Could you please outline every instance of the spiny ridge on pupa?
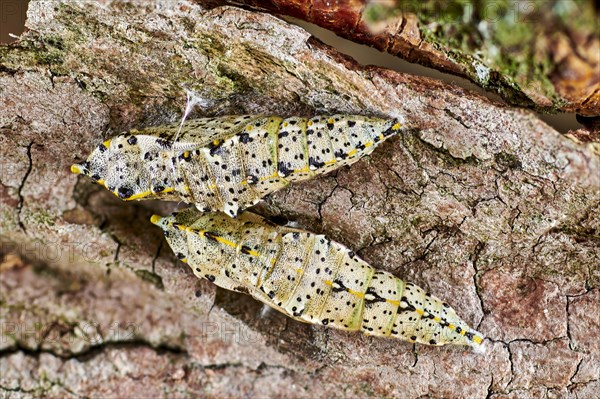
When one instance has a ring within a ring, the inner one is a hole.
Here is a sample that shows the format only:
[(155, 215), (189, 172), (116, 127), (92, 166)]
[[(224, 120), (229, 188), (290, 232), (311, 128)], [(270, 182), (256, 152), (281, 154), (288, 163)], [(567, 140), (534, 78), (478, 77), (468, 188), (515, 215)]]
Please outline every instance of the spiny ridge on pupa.
[(223, 288), (246, 293), (275, 309), (297, 320), (345, 330), (358, 330), (370, 335), (390, 337), (431, 345), (457, 344), (469, 346), (481, 351), (484, 337), (459, 318), (450, 306), (411, 283), (407, 283), (387, 272), (373, 268), (344, 246), (323, 236), (302, 230), (274, 225), (257, 215), (247, 212), (234, 219), (222, 213), (203, 213), (191, 208), (167, 217), (153, 216), (151, 221), (163, 229), (167, 240), (177, 257), (189, 265), (196, 276), (207, 279)]
[(71, 172), (87, 175), (95, 182), (102, 185), (123, 200), (160, 199), (192, 203), (201, 211), (223, 211), (231, 216), (259, 201), (263, 197), (284, 187), (291, 182), (305, 180), (355, 162), (362, 157), (371, 153), (376, 146), (402, 129), (399, 120), (351, 115), (319, 116), (312, 118), (243, 115), (194, 119), (184, 123), (178, 136), (179, 124), (130, 131), (108, 140), (98, 146), (83, 163), (72, 165)]

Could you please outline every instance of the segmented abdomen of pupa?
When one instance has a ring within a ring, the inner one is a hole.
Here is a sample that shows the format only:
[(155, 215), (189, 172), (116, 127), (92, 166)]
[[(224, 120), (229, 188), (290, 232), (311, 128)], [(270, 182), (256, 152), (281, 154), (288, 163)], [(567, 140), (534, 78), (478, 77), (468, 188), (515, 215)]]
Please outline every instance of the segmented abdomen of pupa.
[(177, 257), (187, 263), (198, 277), (205, 278), (226, 289), (244, 292), (295, 319), (345, 330), (360, 330), (367, 334), (395, 338), (431, 345), (455, 344), (481, 348), (483, 337), (461, 320), (450, 306), (412, 283), (407, 283), (387, 272), (373, 268), (344, 246), (320, 235), (301, 230), (273, 225), (256, 215), (246, 212), (234, 219), (222, 213), (201, 213), (191, 208), (167, 217), (153, 216), (152, 221), (163, 229), (167, 240)]
[(382, 141), (401, 128), (397, 121), (359, 116), (334, 115), (326, 117), (315, 117), (310, 119), (295, 117), (284, 119), (277, 117), (242, 117), (234, 122), (241, 122), (228, 137), (214, 140), (206, 146), (191, 153), (187, 157), (178, 156), (179, 161), (176, 166), (177, 174), (185, 179), (176, 190), (184, 195), (184, 200), (195, 204), (201, 210), (221, 210), (233, 217), (238, 211), (254, 204), (267, 195), (281, 189), (291, 182), (309, 179), (314, 176), (354, 162), (372, 151), (376, 144)]
[(386, 119), (353, 115), (318, 116), (310, 119), (298, 117), (287, 118), (246, 115), (196, 119), (186, 122), (177, 138), (178, 124), (132, 131), (108, 140), (97, 148), (84, 163), (71, 167), (74, 172), (88, 175), (124, 200), (157, 198), (192, 203), (200, 210), (223, 211), (232, 217), (239, 211), (254, 204), (263, 197), (284, 187), (291, 182), (309, 179), (315, 176), (352, 163), (372, 152), (376, 145), (400, 130), (401, 126), (397, 119)]

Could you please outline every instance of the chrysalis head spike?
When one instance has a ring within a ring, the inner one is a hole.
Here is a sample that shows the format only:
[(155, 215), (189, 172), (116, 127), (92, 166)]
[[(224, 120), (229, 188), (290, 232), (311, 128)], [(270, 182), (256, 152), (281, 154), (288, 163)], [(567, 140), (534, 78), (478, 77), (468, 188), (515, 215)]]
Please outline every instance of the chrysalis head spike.
[(160, 164), (164, 163), (164, 159), (158, 159), (161, 148), (158, 144), (153, 147), (145, 146), (144, 151), (138, 144), (138, 140), (143, 140), (143, 136), (126, 133), (105, 141), (94, 149), (85, 162), (71, 165), (71, 173), (87, 175), (96, 183), (102, 185), (119, 198), (126, 201), (142, 199), (165, 199), (166, 195), (174, 191), (170, 184), (169, 174), (159, 167), (153, 167), (151, 163)]
[(155, 225), (160, 226), (160, 224), (163, 218), (159, 215), (153, 214), (150, 219), (151, 223)]
[(71, 172), (74, 174), (83, 174), (84, 169), (83, 169), (82, 165), (78, 164), (72, 164), (70, 168)]

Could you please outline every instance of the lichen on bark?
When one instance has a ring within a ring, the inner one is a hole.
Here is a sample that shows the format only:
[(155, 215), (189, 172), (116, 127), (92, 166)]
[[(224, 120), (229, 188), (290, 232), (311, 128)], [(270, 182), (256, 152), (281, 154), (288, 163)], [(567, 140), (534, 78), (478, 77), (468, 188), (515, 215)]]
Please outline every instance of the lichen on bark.
[(302, 19), (333, 31), (342, 36), (414, 62), (467, 78), (487, 90), (497, 93), (510, 104), (529, 107), (546, 112), (574, 112), (587, 116), (600, 116), (600, 59), (599, 55), (600, 34), (594, 2), (586, 0), (564, 0), (517, 2), (501, 0), (485, 1), (394, 0), (386, 1), (348, 0), (335, 2), (286, 0), (271, 0), (265, 1), (243, 0), (236, 3)]

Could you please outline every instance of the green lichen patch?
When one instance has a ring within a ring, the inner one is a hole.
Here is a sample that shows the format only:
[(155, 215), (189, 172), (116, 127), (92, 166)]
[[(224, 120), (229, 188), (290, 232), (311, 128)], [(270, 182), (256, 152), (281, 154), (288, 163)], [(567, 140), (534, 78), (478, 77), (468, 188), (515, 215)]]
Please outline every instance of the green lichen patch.
[[(599, 33), (600, 29), (597, 22), (593, 2), (584, 0), (555, 0), (523, 3), (506, 0), (487, 0), (479, 1), (463, 0), (443, 1), (439, 0), (417, 1), (409, 0), (386, 5), (375, 3), (367, 7), (364, 14), (366, 21), (374, 23), (399, 15), (416, 14), (423, 40), (466, 69), (467, 76), (484, 88), (495, 91), (513, 104), (524, 106), (534, 106), (549, 111), (556, 111), (568, 103), (556, 90), (552, 77), (557, 67), (553, 55), (553, 47), (559, 37), (571, 42), (571, 47), (577, 46), (572, 37), (584, 37), (591, 32)], [(553, 104), (549, 107), (542, 103), (549, 100)], [(530, 97), (534, 93), (537, 98)]]
[(162, 290), (164, 289), (164, 285), (161, 277), (158, 275), (152, 272), (146, 270), (140, 269), (136, 270), (135, 269), (135, 274), (141, 279), (150, 283), (157, 287), (158, 289)]
[(65, 43), (59, 36), (42, 37), (31, 34), (27, 38), (9, 46), (0, 46), (0, 66), (7, 70), (15, 71), (21, 69), (49, 68), (55, 75), (63, 75), (68, 73), (67, 69), (64, 65), (64, 59)]
[(505, 152), (500, 152), (495, 155), (495, 160), (498, 165), (504, 169), (508, 168), (509, 169), (518, 169), (522, 166), (521, 162), (516, 155)]

